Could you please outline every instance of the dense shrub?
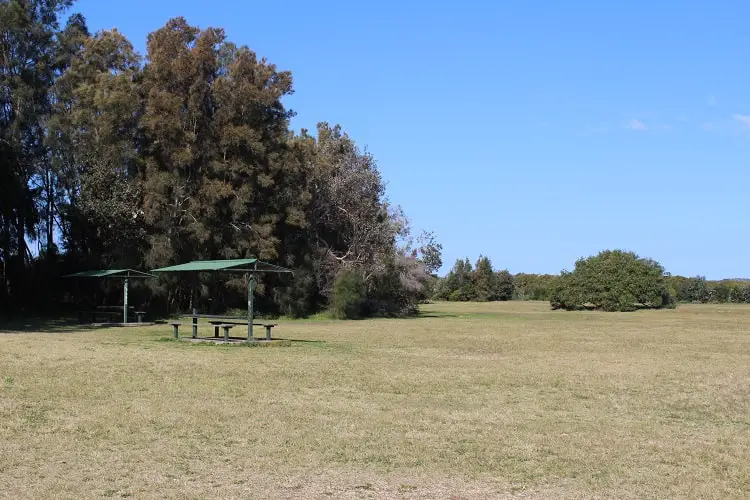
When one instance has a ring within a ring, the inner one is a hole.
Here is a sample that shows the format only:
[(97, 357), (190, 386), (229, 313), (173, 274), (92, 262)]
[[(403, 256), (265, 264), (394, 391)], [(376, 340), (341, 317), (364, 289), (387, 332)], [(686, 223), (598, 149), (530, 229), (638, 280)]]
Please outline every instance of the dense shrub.
[(419, 303), (427, 299), (427, 291), (434, 279), (430, 274), (422, 261), (403, 252), (399, 252), (384, 262), (384, 267), (380, 274), (374, 279), (365, 301), (362, 313), (368, 316), (407, 316), (417, 314)]
[(546, 274), (539, 275), (535, 274), (520, 273), (513, 276), (514, 292), (513, 298), (519, 300), (549, 300), (550, 296), (550, 291), (554, 281), (558, 276)]
[(730, 287), (730, 291), (729, 295), (728, 300), (733, 303), (742, 303), (746, 302), (747, 298), (747, 287), (739, 284), (732, 284)]
[(514, 295), (514, 279), (508, 270), (494, 271), (489, 257), (480, 256), (473, 268), (468, 259), (458, 259), (448, 275), (437, 283), (433, 297), (439, 300), (458, 301), (486, 301), (511, 300)]
[(361, 317), (362, 311), (366, 296), (366, 291), (364, 283), (360, 274), (352, 270), (344, 269), (338, 275), (334, 283), (330, 301), (330, 311), (333, 316), (338, 319), (356, 319)]
[(447, 300), (457, 302), (464, 302), (472, 300), (470, 296), (467, 292), (465, 288), (460, 288), (455, 290), (448, 295)]
[(712, 292), (705, 277), (699, 276), (698, 277), (688, 278), (682, 278), (679, 282), (679, 287), (677, 291), (677, 299), (682, 302), (695, 302), (706, 303), (710, 301), (711, 299)]
[(729, 298), (732, 290), (729, 284), (724, 282), (720, 282), (711, 290), (710, 297), (710, 301), (715, 302), (724, 303), (729, 302)]
[(670, 295), (662, 266), (653, 260), (638, 257), (635, 253), (616, 250), (607, 250), (597, 255), (577, 261), (573, 272), (563, 272), (554, 284), (550, 299), (552, 308), (571, 310), (590, 308), (608, 311), (632, 311), (639, 308), (660, 308), (673, 306), (674, 300)]

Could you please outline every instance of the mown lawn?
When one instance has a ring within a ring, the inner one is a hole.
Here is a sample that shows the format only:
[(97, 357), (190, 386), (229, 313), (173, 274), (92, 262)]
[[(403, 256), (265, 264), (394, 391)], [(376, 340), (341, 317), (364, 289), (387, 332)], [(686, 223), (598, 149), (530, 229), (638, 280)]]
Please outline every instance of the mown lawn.
[(285, 322), (273, 334), (295, 340), (291, 347), (258, 348), (201, 346), (169, 341), (170, 327), (76, 330), (56, 327), (47, 332), (0, 333), (0, 496), (19, 498), (357, 498), (638, 497), (747, 497), (750, 485), (750, 306), (683, 306), (673, 311), (654, 311), (625, 314), (552, 312), (544, 302), (489, 304), (436, 304), (423, 307), (424, 318), (403, 320)]

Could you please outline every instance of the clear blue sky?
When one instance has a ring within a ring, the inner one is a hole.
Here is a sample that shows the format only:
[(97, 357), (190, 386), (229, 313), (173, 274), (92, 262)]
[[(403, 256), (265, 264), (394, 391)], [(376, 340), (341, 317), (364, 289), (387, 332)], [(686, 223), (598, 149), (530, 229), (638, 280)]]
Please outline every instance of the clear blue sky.
[(296, 93), (284, 102), (297, 113), (292, 127), (313, 129), (317, 121), (339, 122), (361, 146), (366, 146), (377, 157), (392, 202), (402, 205), (417, 229), (434, 229), (444, 246), (445, 271), (460, 257), (490, 256), (495, 267), (517, 272), (555, 273), (572, 268), (576, 259), (609, 248), (623, 248), (658, 260), (673, 274), (750, 278), (750, 238), (747, 212), (750, 157), (750, 71), (744, 68), (750, 41), (750, 2), (662, 1), (601, 2), (572, 0), (564, 2), (492, 1), (273, 2), (172, 0), (114, 2), (79, 0), (74, 8), (85, 15), (92, 30), (119, 28), (143, 53), (147, 34), (179, 14), (198, 27), (224, 27), (230, 40), (248, 46), (294, 76)]

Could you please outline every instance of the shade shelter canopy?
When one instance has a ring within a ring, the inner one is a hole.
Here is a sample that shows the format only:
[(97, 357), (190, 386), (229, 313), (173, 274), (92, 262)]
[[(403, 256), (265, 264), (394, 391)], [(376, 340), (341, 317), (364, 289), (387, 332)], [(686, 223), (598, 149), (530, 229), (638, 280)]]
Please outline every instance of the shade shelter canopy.
[(64, 276), (65, 278), (80, 277), (112, 278), (152, 278), (157, 276), (155, 275), (131, 269), (114, 269), (110, 270), (99, 270), (85, 271), (71, 274)]
[(291, 270), (252, 258), (250, 259), (236, 259), (193, 261), (186, 263), (152, 270), (152, 272), (211, 272), (216, 271), (246, 273), (265, 272), (292, 273)]
[[(187, 263), (151, 270), (155, 273), (198, 273), (202, 272), (229, 273), (243, 273), (248, 275), (247, 313), (248, 333), (248, 340), (253, 340), (253, 305), (256, 273), (292, 273), (292, 270), (252, 258), (246, 259), (233, 259), (192, 261)], [(197, 306), (194, 300), (193, 305), (193, 336), (196, 337), (197, 327), (197, 317), (198, 313)]]
[(129, 279), (134, 278), (152, 278), (157, 276), (144, 272), (131, 269), (108, 269), (106, 270), (96, 270), (84, 271), (67, 275), (63, 278), (96, 278), (119, 279), (123, 279), (123, 323), (128, 323), (128, 297)]

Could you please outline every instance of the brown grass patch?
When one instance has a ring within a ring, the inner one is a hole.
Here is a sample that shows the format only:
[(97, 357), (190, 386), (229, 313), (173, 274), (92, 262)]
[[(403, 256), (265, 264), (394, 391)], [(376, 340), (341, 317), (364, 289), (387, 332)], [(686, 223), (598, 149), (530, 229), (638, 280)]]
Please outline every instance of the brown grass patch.
[(18, 498), (232, 498), (348, 498), (647, 497), (743, 497), (750, 488), (750, 306), (683, 306), (674, 311), (646, 311), (626, 314), (551, 312), (545, 303), (506, 303), (502, 304), (438, 304), (424, 307), (427, 318), (344, 322), (286, 322), (278, 328), (278, 336), (294, 340), (288, 349), (255, 349), (156, 341), (171, 336), (169, 325), (135, 329), (105, 329), (66, 333), (26, 333), (0, 336), (0, 494)]

